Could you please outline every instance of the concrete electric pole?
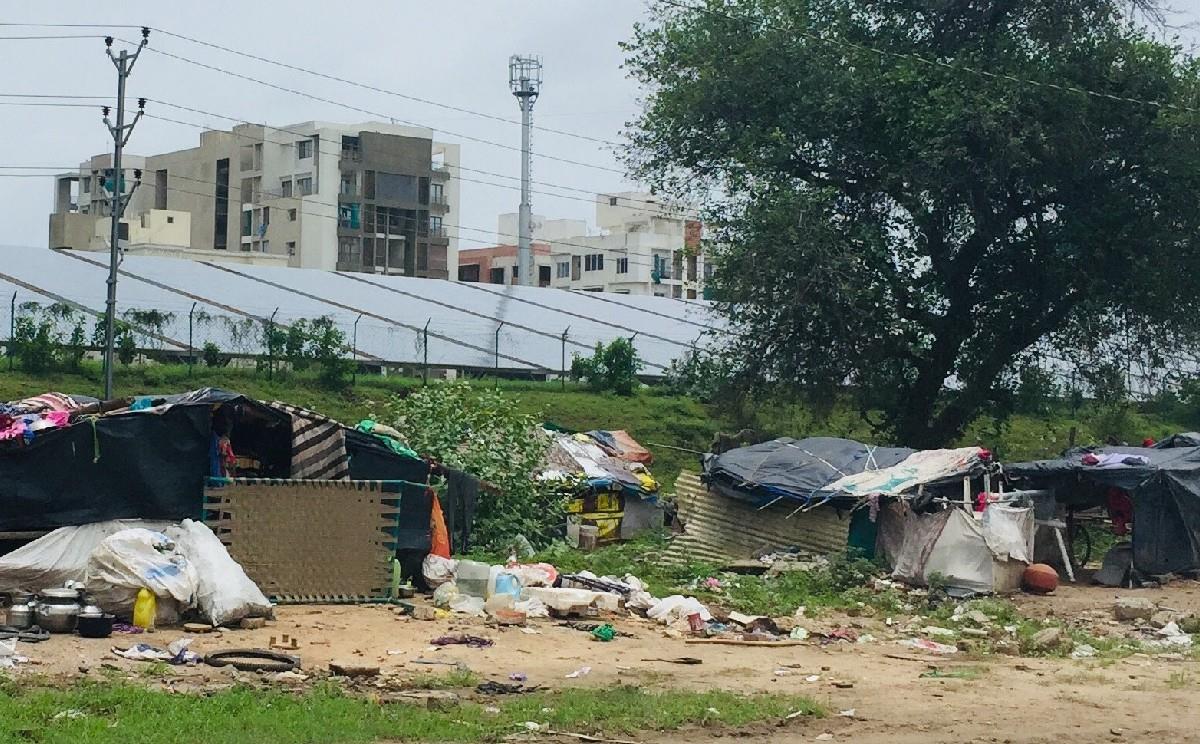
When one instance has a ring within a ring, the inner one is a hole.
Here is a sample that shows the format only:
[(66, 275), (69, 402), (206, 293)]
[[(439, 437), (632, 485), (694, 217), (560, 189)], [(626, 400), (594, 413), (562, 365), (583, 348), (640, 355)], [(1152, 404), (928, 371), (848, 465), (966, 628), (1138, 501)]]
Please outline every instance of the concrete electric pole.
[(513, 55), (509, 60), (510, 89), (518, 100), (522, 115), (522, 167), (521, 200), (519, 209), (518, 272), (520, 283), (526, 286), (537, 285), (532, 249), (532, 210), (530, 201), (532, 109), (539, 95), (542, 82), (542, 63), (539, 57)]
[(125, 90), (127, 77), (131, 74), (134, 64), (147, 44), (150, 30), (143, 26), (141, 41), (136, 51), (131, 54), (125, 50), (115, 54), (112, 49), (113, 40), (111, 36), (105, 38), (106, 52), (117, 69), (118, 81), (115, 126), (109, 119), (109, 106), (103, 107), (103, 120), (114, 140), (114, 148), (111, 172), (112, 176), (110, 192), (112, 196), (110, 214), (111, 227), (110, 238), (110, 256), (105, 319), (104, 376), (104, 400), (113, 399), (113, 384), (116, 302), (116, 290), (119, 261), (119, 232), (121, 216), (140, 180), (140, 170), (135, 173), (135, 182), (128, 196), (124, 194), (124, 176), (122, 168), (122, 156), (123, 148), (144, 112), (145, 98), (138, 98), (139, 109), (132, 123), (125, 125)]

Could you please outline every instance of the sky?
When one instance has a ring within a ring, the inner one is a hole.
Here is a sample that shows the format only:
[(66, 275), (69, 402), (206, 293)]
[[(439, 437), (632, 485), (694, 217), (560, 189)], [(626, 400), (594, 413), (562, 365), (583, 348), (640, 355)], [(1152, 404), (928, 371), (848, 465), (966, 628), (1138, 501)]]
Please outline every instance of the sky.
[[(624, 57), (618, 46), (645, 12), (645, 0), (404, 0), (341, 4), (306, 0), (252, 2), (219, 0), (196, 3), (125, 0), (117, 16), (93, 2), (62, 0), (54, 3), (20, 3), (21, 11), (0, 14), (0, 23), (143, 24), (399, 93), (519, 122), (520, 112), (508, 88), (508, 57), (514, 53), (540, 55), (544, 63), (544, 84), (535, 111), (535, 125), (614, 142), (638, 109), (638, 86), (620, 69)], [(460, 224), (495, 233), (497, 214), (516, 211), (519, 203), (520, 126), (362, 89), (269, 65), (155, 32), (128, 81), (128, 104), (142, 96), (251, 122), (285, 125), (310, 120), (353, 122), (382, 118), (262, 86), (156, 53), (161, 51), (436, 130), (435, 140), (461, 144), (462, 167), (512, 176), (507, 178), (463, 172), (464, 177), (499, 185), (462, 182)], [(75, 101), (87, 108), (0, 105), (0, 165), (77, 167), (80, 161), (112, 149), (98, 107), (107, 101)], [(535, 129), (533, 140), (535, 189), (563, 195), (533, 194), (534, 213), (594, 221), (594, 208), (587, 192), (631, 190), (611, 145)], [(0, 52), (10, 65), (0, 93), (115, 97), (116, 74), (100, 38), (64, 39), (0, 40)], [(45, 247), (53, 193), (52, 178), (0, 178), (0, 243)], [(134, 129), (126, 152), (147, 155), (197, 146), (201, 129), (147, 117)], [(111, 34), (136, 41), (138, 29), (42, 28), (0, 26), (0, 36)], [(146, 112), (226, 130), (236, 122), (151, 103)], [(489, 234), (463, 231), (460, 248), (478, 246)], [(463, 135), (510, 145), (511, 150), (466, 139)], [(602, 167), (592, 168), (550, 160), (547, 155)]]
[[(173, 2), (125, 0), (117, 16), (91, 1), (59, 0), (54, 3), (21, 3), (22, 10), (3, 14), (0, 23), (144, 24), (406, 95), (515, 121), (521, 116), (507, 85), (507, 59), (514, 53), (541, 55), (545, 82), (535, 109), (535, 124), (601, 140), (620, 141), (623, 125), (637, 114), (639, 87), (622, 69), (620, 42), (629, 39), (634, 23), (646, 15), (645, 0), (401, 0), (340, 4), (307, 0)], [(245, 121), (281, 125), (310, 120), (355, 122), (377, 117), (239, 79), (155, 52), (161, 51), (394, 118), (434, 128), (437, 140), (462, 144), (462, 167), (508, 175), (512, 178), (463, 173), (464, 177), (499, 185), (464, 181), (461, 186), (461, 249), (486, 243), (500, 213), (516, 211), (519, 199), (520, 152), (466, 139), (473, 137), (520, 148), (520, 127), (513, 124), (355, 87), (280, 68), (154, 32), (149, 49), (138, 62), (128, 84), (129, 102), (143, 96)], [(0, 166), (55, 166), (67, 170), (113, 146), (96, 107), (105, 101), (72, 101), (85, 108), (13, 105), (3, 94), (115, 96), (115, 73), (100, 38), (29, 40), (0, 39), (0, 50), (11, 72), (0, 85)], [(594, 220), (594, 209), (587, 193), (636, 188), (624, 179), (614, 146), (541, 130), (534, 131), (533, 189), (560, 195), (534, 194), (534, 212), (545, 216)], [(45, 246), (52, 199), (52, 178), (0, 178), (0, 243)], [(197, 146), (200, 129), (146, 117), (132, 134), (127, 151), (146, 155)], [(1199, 44), (1200, 0), (1177, 0), (1169, 18), (1185, 45)], [(236, 122), (150, 103), (149, 113), (225, 129)], [(0, 36), (105, 34), (103, 29), (0, 26)], [(137, 29), (112, 29), (113, 36), (137, 39)], [(553, 156), (600, 167), (594, 168), (552, 160)]]

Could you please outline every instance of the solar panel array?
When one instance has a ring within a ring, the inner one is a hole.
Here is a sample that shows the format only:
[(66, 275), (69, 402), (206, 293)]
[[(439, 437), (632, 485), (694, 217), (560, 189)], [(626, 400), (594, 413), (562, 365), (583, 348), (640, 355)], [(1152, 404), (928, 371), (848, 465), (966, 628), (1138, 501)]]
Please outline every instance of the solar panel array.
[[(695, 346), (705, 348), (719, 342), (725, 325), (708, 303), (655, 297), (466, 283), (405, 277), (256, 266), (127, 255), (121, 263), (118, 287), (118, 312), (153, 309), (170, 315), (157, 340), (138, 334), (144, 344), (181, 352), (189, 349), (189, 311), (196, 309), (191, 348), (199, 349), (209, 341), (228, 354), (263, 354), (261, 324), (271, 318), (284, 327), (302, 319), (330, 316), (351, 342), (358, 319), (356, 350), (361, 361), (395, 364), (424, 363), (423, 332), (428, 327), (428, 362), (432, 366), (550, 372), (562, 370), (563, 336), (565, 331), (567, 366), (574, 354), (588, 354), (598, 342), (608, 343), (620, 337), (632, 338), (647, 375), (658, 376)], [(64, 301), (97, 318), (104, 312), (108, 266), (106, 253), (0, 246), (0, 334), (7, 336), (10, 300), (15, 292), (18, 307), (30, 301), (44, 306)]]

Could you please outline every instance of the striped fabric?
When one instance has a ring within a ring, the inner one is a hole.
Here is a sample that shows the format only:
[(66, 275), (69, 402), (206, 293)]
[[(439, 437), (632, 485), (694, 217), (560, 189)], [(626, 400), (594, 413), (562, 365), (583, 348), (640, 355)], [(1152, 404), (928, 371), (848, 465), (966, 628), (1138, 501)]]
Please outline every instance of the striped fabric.
[(346, 448), (345, 429), (341, 424), (316, 412), (274, 400), (267, 405), (290, 414), (292, 422), (292, 432), (291, 475), (292, 479), (349, 480), (349, 459)]

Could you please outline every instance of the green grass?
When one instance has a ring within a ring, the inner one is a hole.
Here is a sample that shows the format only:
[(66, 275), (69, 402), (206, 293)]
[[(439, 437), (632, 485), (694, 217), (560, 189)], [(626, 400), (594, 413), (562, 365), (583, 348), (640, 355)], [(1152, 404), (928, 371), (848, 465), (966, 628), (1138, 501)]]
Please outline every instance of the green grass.
[(302, 694), (237, 687), (205, 695), (173, 694), (127, 685), (84, 683), (65, 689), (8, 681), (0, 698), (0, 743), (36, 742), (74, 744), (184, 744), (188, 742), (219, 744), (261, 741), (283, 744), (291, 742), (369, 742), (373, 741), (466, 742), (496, 741), (509, 734), (525, 732), (524, 722), (531, 721), (558, 731), (612, 735), (675, 729), (694, 722), (736, 727), (767, 720), (778, 720), (795, 712), (821, 717), (823, 709), (806, 698), (784, 695), (742, 696), (724, 692), (645, 692), (635, 688), (583, 689), (489, 700), (500, 712), (488, 713), (481, 704), (467, 702), (441, 711), (404, 703), (379, 703), (346, 695), (330, 685)]
[(458, 668), (445, 674), (427, 673), (420, 674), (406, 681), (405, 688), (420, 690), (449, 690), (473, 687), (480, 682), (479, 676), (468, 668)]

